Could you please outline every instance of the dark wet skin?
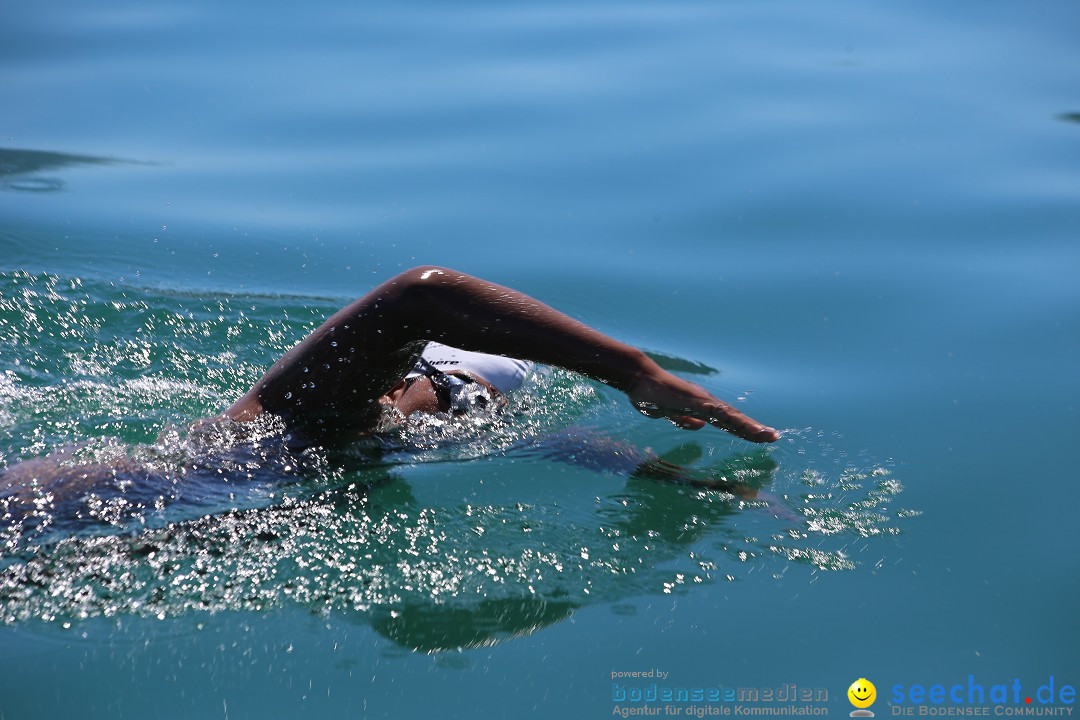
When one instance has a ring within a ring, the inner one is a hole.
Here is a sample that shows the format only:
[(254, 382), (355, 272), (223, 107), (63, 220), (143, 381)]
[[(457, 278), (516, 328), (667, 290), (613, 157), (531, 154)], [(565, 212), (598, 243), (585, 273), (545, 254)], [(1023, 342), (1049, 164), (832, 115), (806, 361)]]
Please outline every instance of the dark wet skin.
[(403, 379), (428, 341), (562, 367), (606, 383), (626, 393), (634, 406), (651, 418), (666, 418), (684, 429), (697, 430), (709, 424), (753, 442), (774, 442), (780, 433), (744, 415), (696, 385), (672, 375), (636, 349), (611, 338), (520, 292), (446, 268), (425, 265), (399, 274), (335, 314), (278, 361), (248, 393), (226, 410), (225, 416), (243, 423), (267, 412), (280, 416), (291, 430), (312, 444), (331, 446), (346, 444), (376, 428), (386, 404), (406, 415), (437, 408), (437, 400), (429, 381), (403, 386)]

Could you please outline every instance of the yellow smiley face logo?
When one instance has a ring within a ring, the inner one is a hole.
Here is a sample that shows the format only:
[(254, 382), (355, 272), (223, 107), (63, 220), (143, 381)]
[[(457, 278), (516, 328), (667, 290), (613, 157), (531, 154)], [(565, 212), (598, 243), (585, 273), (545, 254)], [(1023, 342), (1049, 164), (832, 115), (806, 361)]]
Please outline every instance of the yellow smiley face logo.
[(860, 678), (851, 685), (848, 690), (848, 697), (853, 706), (862, 709), (866, 708), (873, 704), (876, 698), (876, 689), (874, 685), (864, 678)]

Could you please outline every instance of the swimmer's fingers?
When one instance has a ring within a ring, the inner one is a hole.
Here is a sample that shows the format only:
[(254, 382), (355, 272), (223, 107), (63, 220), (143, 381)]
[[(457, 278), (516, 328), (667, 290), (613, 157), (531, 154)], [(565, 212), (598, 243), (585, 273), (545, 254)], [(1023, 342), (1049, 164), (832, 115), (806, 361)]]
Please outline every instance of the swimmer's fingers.
[(724, 403), (718, 402), (704, 405), (703, 412), (686, 415), (667, 414), (653, 408), (646, 409), (638, 408), (646, 415), (653, 418), (665, 418), (681, 429), (697, 431), (709, 424), (747, 440), (759, 443), (773, 442), (779, 438), (779, 433), (774, 429), (764, 425), (735, 410)]
[(779, 432), (773, 428), (764, 425), (741, 413), (725, 403), (718, 401), (714, 403), (706, 404), (705, 409), (708, 414), (708, 423), (744, 439), (759, 443), (773, 442), (780, 438)]
[(635, 407), (644, 415), (652, 419), (666, 419), (681, 429), (692, 430), (698, 430), (706, 426), (707, 422), (691, 415), (681, 414), (681, 411), (673, 412), (666, 411), (654, 405), (646, 403), (635, 403)]
[(699, 430), (709, 424), (702, 420), (686, 415), (676, 417), (668, 418), (671, 422), (681, 429), (690, 430)]
[(776, 441), (780, 434), (774, 429), (759, 423), (712, 396), (700, 387), (661, 371), (642, 378), (634, 388), (628, 393), (632, 402), (639, 411), (651, 418), (665, 418), (682, 428), (696, 430), (709, 424), (747, 440), (760, 443)]

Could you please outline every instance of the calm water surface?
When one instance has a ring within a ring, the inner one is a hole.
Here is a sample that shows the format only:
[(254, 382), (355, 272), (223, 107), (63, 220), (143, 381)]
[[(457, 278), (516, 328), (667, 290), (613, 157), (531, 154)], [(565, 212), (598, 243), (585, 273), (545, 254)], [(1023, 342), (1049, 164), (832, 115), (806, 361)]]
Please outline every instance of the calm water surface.
[[(389, 456), (309, 456), (302, 467), (193, 497), (89, 528), (53, 527), (32, 538), (5, 535), (0, 567), (0, 718), (119, 717), (611, 717), (613, 671), (662, 669), (676, 686), (826, 687), (830, 716), (847, 714), (846, 687), (859, 676), (878, 684), (880, 717), (896, 684), (1009, 683), (1080, 683), (1076, 461), (1080, 299), (1080, 64), (1075, 41), (1080, 12), (1072, 2), (919, 4), (882, 8), (856, 3), (485, 3), (151, 4), (112, 1), (7, 7), (0, 38), (0, 467), (74, 444), (87, 456), (180, 452), (176, 430), (229, 404), (281, 353), (339, 306), (405, 266), (437, 262), (515, 286), (652, 353), (786, 434), (768, 452), (708, 430), (693, 435), (640, 417), (615, 392), (561, 373), (535, 378), (506, 422), (409, 437)], [(736, 477), (759, 488), (751, 500), (553, 460), (529, 442), (571, 428), (659, 453), (705, 477)]]

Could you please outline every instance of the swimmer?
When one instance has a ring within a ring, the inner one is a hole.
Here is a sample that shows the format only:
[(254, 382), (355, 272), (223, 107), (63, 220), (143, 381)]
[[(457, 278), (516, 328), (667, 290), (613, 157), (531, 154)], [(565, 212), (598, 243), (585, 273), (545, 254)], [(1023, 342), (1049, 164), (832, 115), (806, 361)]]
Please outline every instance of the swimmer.
[[(217, 417), (195, 422), (190, 435), (200, 449), (179, 469), (120, 456), (109, 461), (81, 461), (63, 447), (48, 456), (0, 469), (0, 525), (33, 515), (39, 506), (58, 516), (86, 516), (87, 497), (112, 501), (134, 513), (184, 493), (177, 476), (189, 482), (204, 475), (217, 482), (253, 476), (259, 467), (270, 475), (295, 473), (291, 457), (310, 447), (339, 448), (403, 423), (418, 413), (459, 415), (505, 403), (504, 395), (520, 385), (533, 362), (561, 367), (605, 383), (625, 393), (637, 409), (651, 418), (666, 418), (683, 429), (698, 430), (709, 424), (755, 443), (777, 441), (779, 433), (741, 413), (699, 387), (664, 370), (641, 351), (617, 341), (520, 292), (446, 268), (425, 265), (401, 273), (339, 311), (279, 359), (249, 391)], [(540, 444), (555, 457), (568, 442), (582, 446), (568, 457), (611, 455), (629, 472), (663, 480), (726, 487), (724, 482), (686, 480), (679, 468), (600, 440), (564, 435)], [(243, 446), (244, 437), (257, 437), (267, 424), (282, 427), (282, 454)], [(212, 442), (217, 435), (239, 439), (242, 443)]]
[(518, 382), (532, 362), (561, 367), (605, 383), (625, 393), (637, 409), (651, 418), (665, 418), (684, 429), (697, 430), (709, 424), (752, 442), (763, 443), (777, 441), (779, 433), (741, 413), (699, 387), (664, 370), (641, 351), (617, 341), (520, 292), (448, 268), (425, 266), (402, 272), (336, 313), (286, 354), (238, 401), (226, 410), (223, 417), (243, 424), (268, 413), (281, 418), (299, 446), (343, 446), (385, 427), (388, 416), (406, 419), (415, 413), (466, 412), (470, 407), (495, 402)]

